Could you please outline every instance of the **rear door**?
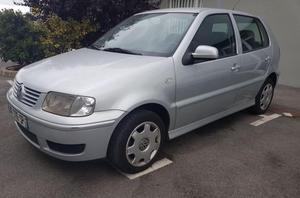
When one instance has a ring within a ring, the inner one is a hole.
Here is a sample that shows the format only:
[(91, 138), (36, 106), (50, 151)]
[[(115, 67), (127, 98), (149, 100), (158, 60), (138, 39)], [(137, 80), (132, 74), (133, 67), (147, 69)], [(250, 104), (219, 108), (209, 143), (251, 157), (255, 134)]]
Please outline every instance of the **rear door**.
[(233, 80), (234, 78), (237, 82), (238, 87), (240, 87), (236, 100), (236, 105), (240, 104), (244, 104), (253, 103), (254, 99), (265, 79), (265, 76), (268, 70), (269, 65), (271, 61), (271, 49), (269, 46), (270, 44), (268, 35), (264, 26), (261, 21), (257, 18), (248, 16), (240, 15), (233, 15), (237, 25), (241, 43), (242, 48), (242, 52), (240, 56), (242, 60), (239, 70), (233, 73), (234, 75)]
[[(225, 13), (219, 13), (206, 16), (197, 31), (183, 57), (182, 62), (176, 61), (176, 91), (177, 111), (176, 128), (201, 120), (230, 108), (234, 103), (236, 95), (235, 84), (232, 78), (232, 67), (237, 64), (240, 64), (241, 60), (237, 55), (236, 39), (230, 15)], [(199, 45), (207, 45), (216, 47), (218, 49), (220, 57), (215, 60), (196, 60), (191, 58), (191, 55)]]

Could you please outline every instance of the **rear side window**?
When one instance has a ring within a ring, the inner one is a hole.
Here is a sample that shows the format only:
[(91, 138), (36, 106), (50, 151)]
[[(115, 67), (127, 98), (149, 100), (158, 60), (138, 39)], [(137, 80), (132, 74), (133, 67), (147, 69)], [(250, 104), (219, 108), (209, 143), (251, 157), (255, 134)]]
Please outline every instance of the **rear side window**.
[(234, 15), (240, 34), (242, 44), (243, 52), (248, 52), (256, 50), (270, 46), (269, 45), (269, 39), (266, 31), (263, 25), (260, 21), (259, 19), (253, 17), (237, 15)]
[(189, 47), (189, 51), (193, 52), (199, 45), (206, 45), (215, 47), (218, 49), (220, 58), (236, 55), (236, 44), (233, 27), (231, 21), (231, 20), (228, 14), (213, 14), (215, 15), (211, 15), (207, 16), (201, 24), (191, 43)]

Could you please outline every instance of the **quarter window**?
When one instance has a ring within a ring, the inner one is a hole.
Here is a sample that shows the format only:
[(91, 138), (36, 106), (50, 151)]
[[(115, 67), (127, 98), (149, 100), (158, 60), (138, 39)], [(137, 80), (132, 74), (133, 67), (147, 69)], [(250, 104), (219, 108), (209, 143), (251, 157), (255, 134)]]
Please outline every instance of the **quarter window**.
[(266, 31), (263, 25), (259, 20), (259, 19), (251, 17), (238, 15), (234, 15), (239, 31), (241, 39), (242, 44), (243, 52), (247, 52), (263, 48), (269, 46), (269, 39)]
[(189, 52), (194, 52), (196, 48), (200, 45), (206, 45), (215, 47), (218, 49), (220, 58), (231, 56), (236, 54), (236, 44), (233, 27), (232, 26), (231, 20), (228, 14), (215, 14), (206, 17), (200, 26), (191, 43), (189, 47)]

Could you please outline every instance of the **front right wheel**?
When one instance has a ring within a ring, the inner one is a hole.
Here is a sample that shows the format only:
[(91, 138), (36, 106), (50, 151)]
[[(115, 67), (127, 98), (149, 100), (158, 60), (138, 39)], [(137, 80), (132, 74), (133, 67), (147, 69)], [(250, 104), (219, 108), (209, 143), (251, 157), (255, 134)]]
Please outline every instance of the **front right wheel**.
[(119, 124), (114, 132), (109, 146), (108, 155), (109, 160), (119, 169), (124, 172), (129, 173), (134, 173), (139, 172), (148, 168), (155, 160), (159, 151), (164, 140), (165, 127), (163, 122), (161, 118), (155, 113), (151, 111), (145, 110), (139, 110), (130, 114), (123, 119)]

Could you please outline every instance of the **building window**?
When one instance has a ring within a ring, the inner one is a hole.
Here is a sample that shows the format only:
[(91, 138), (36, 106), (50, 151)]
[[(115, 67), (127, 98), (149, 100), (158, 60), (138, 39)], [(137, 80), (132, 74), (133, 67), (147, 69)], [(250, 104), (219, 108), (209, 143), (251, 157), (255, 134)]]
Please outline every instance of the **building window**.
[(169, 7), (172, 8), (182, 8), (187, 7), (185, 8), (192, 7), (202, 7), (203, 3), (203, 0), (169, 0)]

